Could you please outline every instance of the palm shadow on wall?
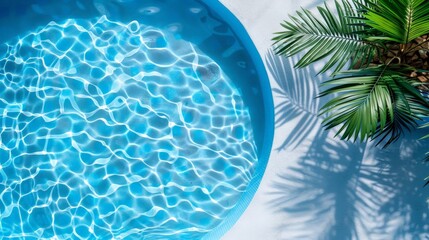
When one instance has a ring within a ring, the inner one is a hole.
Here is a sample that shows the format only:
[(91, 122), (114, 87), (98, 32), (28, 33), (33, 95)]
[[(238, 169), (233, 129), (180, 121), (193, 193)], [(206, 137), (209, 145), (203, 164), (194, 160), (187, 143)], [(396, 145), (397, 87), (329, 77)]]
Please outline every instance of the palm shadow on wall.
[(423, 239), (428, 238), (429, 218), (426, 200), (429, 196), (429, 188), (423, 188), (424, 177), (429, 174), (429, 170), (422, 160), (429, 140), (421, 141), (417, 140), (426, 130), (422, 129), (405, 136), (385, 151), (375, 147), (371, 144), (356, 144), (339, 140), (333, 137), (333, 132), (323, 130), (320, 124), (322, 117), (317, 115), (323, 99), (317, 99), (318, 86), (323, 75), (315, 77), (316, 71), (312, 68), (293, 70), (293, 59), (282, 58), (269, 52), (267, 56), (268, 68), (278, 86), (273, 89), (276, 98), (276, 131), (286, 128), (287, 134), (277, 150), (285, 157), (284, 161), (288, 161), (287, 157), (294, 156), (294, 150), (298, 149), (306, 154), (297, 156), (296, 164), (282, 172), (272, 184), (271, 201), (268, 205), (276, 212), (280, 211), (284, 219), (278, 226), (279, 239)]

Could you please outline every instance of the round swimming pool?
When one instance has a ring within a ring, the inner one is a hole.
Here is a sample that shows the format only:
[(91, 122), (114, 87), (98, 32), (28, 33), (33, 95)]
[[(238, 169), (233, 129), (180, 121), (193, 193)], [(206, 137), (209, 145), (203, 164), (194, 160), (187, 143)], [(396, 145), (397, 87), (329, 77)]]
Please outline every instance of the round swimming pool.
[(251, 40), (237, 19), (216, 0), (149, 0), (37, 1), (1, 2), (0, 72), (0, 238), (117, 239), (217, 239), (230, 228), (246, 208), (257, 189), (268, 161), (273, 135), (273, 105), (270, 87), (263, 64)]

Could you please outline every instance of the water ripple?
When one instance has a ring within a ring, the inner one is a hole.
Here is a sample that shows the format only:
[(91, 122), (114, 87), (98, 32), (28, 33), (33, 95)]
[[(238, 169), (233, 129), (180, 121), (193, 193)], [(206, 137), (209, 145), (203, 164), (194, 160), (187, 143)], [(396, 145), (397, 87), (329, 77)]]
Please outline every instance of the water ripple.
[[(6, 51), (5, 57), (0, 60), (0, 114), (0, 238), (80, 238), (193, 239), (198, 238), (221, 222), (235, 205), (252, 177), (257, 161), (249, 114), (238, 91), (216, 63), (190, 43), (176, 38), (159, 29), (142, 25), (135, 21), (124, 24), (102, 17), (95, 20), (70, 20), (60, 23), (52, 22), (41, 28), (3, 46)], [(149, 14), (157, 9), (143, 9)]]

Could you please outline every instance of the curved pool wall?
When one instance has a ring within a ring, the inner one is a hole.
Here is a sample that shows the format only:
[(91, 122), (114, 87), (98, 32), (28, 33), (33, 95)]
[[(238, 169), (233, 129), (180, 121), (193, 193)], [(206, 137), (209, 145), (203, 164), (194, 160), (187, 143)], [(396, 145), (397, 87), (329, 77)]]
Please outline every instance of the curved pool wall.
[(230, 24), (230, 26), (247, 50), (252, 60), (255, 64), (256, 71), (258, 75), (260, 91), (261, 95), (254, 98), (250, 102), (259, 108), (260, 112), (251, 112), (252, 117), (256, 114), (260, 114), (261, 119), (257, 120), (265, 127), (255, 134), (255, 138), (257, 142), (258, 152), (258, 163), (253, 178), (248, 185), (246, 192), (242, 195), (236, 206), (225, 220), (212, 231), (207, 234), (204, 239), (219, 239), (233, 226), (243, 213), (250, 203), (256, 192), (260, 184), (270, 156), (274, 134), (274, 109), (272, 91), (264, 64), (253, 42), (241, 22), (222, 4), (217, 0), (207, 0), (206, 2), (222, 19)]
[[(267, 163), (272, 143), (274, 127), (273, 105), (270, 86), (265, 69), (258, 53), (250, 38), (241, 24), (222, 4), (215, 0), (199, 1), (184, 0), (178, 1), (131, 1), (127, 0), (107, 1), (94, 1), (87, 5), (85, 1), (65, 1), (15, 1), (11, 3), (1, 2), (0, 6), (4, 13), (0, 19), (0, 25), (2, 29), (0, 36), (0, 41), (4, 42), (14, 37), (35, 29), (39, 26), (44, 26), (52, 21), (61, 21), (72, 18), (82, 18), (89, 19), (105, 15), (112, 20), (120, 20), (124, 22), (131, 22), (144, 16), (144, 24), (161, 28), (178, 29), (179, 37), (191, 42), (213, 59), (234, 82), (243, 95), (244, 102), (249, 108), (257, 150), (258, 160), (255, 173), (246, 190), (241, 196), (237, 204), (229, 213), (223, 222), (205, 236), (206, 239), (216, 239), (223, 235), (237, 220), (250, 202), (258, 187)], [(168, 18), (156, 14), (157, 9), (152, 7), (156, 3), (161, 5), (174, 5), (175, 12), (169, 14)], [(181, 25), (175, 23), (180, 22), (184, 19), (195, 24), (191, 25)], [(133, 13), (130, 9), (142, 9), (143, 11)], [(195, 9), (195, 14), (189, 14), (189, 8)], [(211, 24), (216, 24), (211, 28), (206, 27)], [(218, 20), (213, 23), (212, 18)]]

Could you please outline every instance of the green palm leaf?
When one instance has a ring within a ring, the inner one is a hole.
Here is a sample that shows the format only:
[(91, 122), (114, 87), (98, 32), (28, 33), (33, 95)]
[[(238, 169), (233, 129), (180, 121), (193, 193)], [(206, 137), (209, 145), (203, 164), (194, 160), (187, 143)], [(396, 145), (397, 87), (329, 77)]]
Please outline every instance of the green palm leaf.
[(385, 34), (385, 36), (375, 37), (371, 37), (371, 39), (380, 39), (394, 41), (400, 43), (407, 43), (414, 39), (423, 35), (429, 33), (429, 0), (378, 0), (375, 2), (370, 4), (370, 6), (366, 7), (366, 14), (364, 14), (366, 24)]
[(410, 130), (416, 127), (420, 116), (429, 116), (429, 104), (414, 87), (409, 84), (411, 80), (407, 78), (405, 74), (396, 71), (407, 71), (405, 67), (399, 68), (383, 65), (384, 66), (355, 70), (351, 70), (338, 74), (335, 78), (324, 83), (324, 85), (333, 86), (322, 92), (321, 96), (332, 94), (338, 95), (331, 100), (322, 107), (322, 114), (327, 112), (328, 116), (324, 121), (324, 124), (328, 129), (341, 126), (337, 133), (342, 135), (342, 139), (353, 140), (378, 139), (378, 144), (384, 142), (384, 147), (397, 140), (405, 130)]
[(273, 38), (275, 47), (275, 53), (287, 56), (292, 56), (302, 51), (307, 50), (306, 54), (297, 62), (296, 67), (304, 67), (330, 55), (330, 58), (321, 71), (324, 72), (331, 68), (335, 67), (334, 73), (340, 70), (353, 58), (353, 65), (358, 62), (362, 64), (368, 63), (375, 53), (375, 46), (369, 43), (364, 41), (361, 33), (365, 27), (360, 23), (360, 14), (345, 0), (340, 3), (336, 0), (336, 6), (337, 16), (331, 12), (327, 5), (317, 8), (323, 20), (317, 19), (310, 11), (306, 10), (298, 11), (296, 17), (290, 16), (291, 21), (280, 24), (286, 31), (274, 33), (278, 36)]
[(384, 145), (386, 146), (395, 141), (406, 131), (410, 131), (418, 126), (417, 120), (421, 120), (421, 117), (429, 115), (429, 104), (427, 99), (423, 98), (418, 90), (410, 84), (413, 80), (403, 76), (394, 75), (390, 77), (386, 77), (386, 80), (392, 92), (393, 105), (394, 109), (394, 119), (390, 121), (384, 129), (380, 128), (374, 138), (379, 138), (379, 143), (389, 138)]

